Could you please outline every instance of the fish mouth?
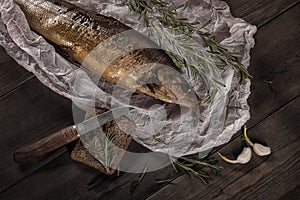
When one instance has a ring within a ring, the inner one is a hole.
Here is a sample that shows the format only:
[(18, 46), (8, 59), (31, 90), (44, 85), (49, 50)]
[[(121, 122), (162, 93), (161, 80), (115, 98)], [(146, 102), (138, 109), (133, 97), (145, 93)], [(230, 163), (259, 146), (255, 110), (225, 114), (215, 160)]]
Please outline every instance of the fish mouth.
[(127, 72), (116, 84), (136, 92), (139, 93), (143, 93), (156, 99), (161, 100), (168, 103), (175, 104), (186, 107), (191, 108), (195, 108), (201, 104), (201, 99), (199, 99), (192, 88), (185, 79), (182, 74), (173, 68), (162, 64), (153, 63), (149, 64), (145, 64)]
[(152, 84), (148, 84), (139, 87), (138, 90), (155, 98), (155, 97), (165, 102), (173, 104), (178, 104), (178, 105), (190, 108), (194, 108), (199, 105), (201, 104), (201, 100), (197, 98), (196, 97), (196, 96), (189, 93), (185, 93), (184, 95), (180, 94), (182, 90), (180, 89), (175, 92), (174, 91), (174, 87), (171, 89), (167, 87), (160, 85)]

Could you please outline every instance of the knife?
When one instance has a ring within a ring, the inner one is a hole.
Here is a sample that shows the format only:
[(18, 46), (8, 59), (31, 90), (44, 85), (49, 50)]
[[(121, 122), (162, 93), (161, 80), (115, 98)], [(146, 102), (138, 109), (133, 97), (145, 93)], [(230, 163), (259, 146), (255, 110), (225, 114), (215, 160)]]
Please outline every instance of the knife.
[(95, 116), (78, 124), (67, 127), (46, 137), (39, 140), (29, 145), (26, 145), (19, 148), (14, 152), (13, 157), (16, 162), (20, 164), (24, 164), (32, 161), (37, 160), (46, 154), (55, 150), (63, 146), (80, 138), (80, 135), (86, 134), (90, 131), (95, 129), (124, 115), (128, 114), (131, 109), (128, 107), (123, 107), (121, 108), (117, 108)]

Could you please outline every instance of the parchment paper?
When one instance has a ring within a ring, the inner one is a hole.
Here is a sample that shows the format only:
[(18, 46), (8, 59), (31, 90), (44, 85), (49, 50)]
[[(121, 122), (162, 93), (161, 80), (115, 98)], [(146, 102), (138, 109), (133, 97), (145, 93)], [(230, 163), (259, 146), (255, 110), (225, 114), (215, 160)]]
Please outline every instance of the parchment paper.
[[(231, 138), (250, 118), (249, 109), (247, 99), (250, 93), (250, 83), (249, 79), (244, 85), (239, 85), (239, 76), (228, 66), (222, 74), (222, 81), (227, 86), (222, 89), (222, 94), (217, 94), (212, 103), (204, 103), (198, 108), (201, 121), (196, 128), (192, 128), (191, 110), (187, 110), (181, 117), (182, 120), (167, 120), (162, 124), (156, 117), (164, 114), (163, 105), (153, 108), (151, 112), (140, 109), (133, 110), (128, 116), (136, 123), (136, 133), (133, 139), (153, 151), (167, 153), (176, 157), (197, 153), (203, 157), (214, 147), (228, 142)], [(110, 109), (111, 94), (96, 86), (83, 71), (78, 71), (76, 66), (72, 65), (56, 52), (54, 48), (46, 42), (44, 38), (31, 31), (21, 10), (10, 0), (0, 0), (0, 45), (4, 47), (8, 54), (16, 60), (19, 64), (32, 73), (45, 85), (57, 93), (73, 100), (76, 105), (84, 110), (95, 103), (106, 109)], [(242, 64), (248, 68), (250, 59), (250, 50), (255, 44), (253, 37), (256, 31), (256, 27), (246, 22), (242, 19), (236, 18), (231, 15), (229, 6), (225, 2), (217, 0), (190, 0), (185, 12), (179, 14), (193, 21), (197, 20), (202, 24), (212, 18), (212, 21), (207, 28), (224, 44), (232, 46), (232, 50), (242, 55)], [(139, 31), (145, 27), (138, 19), (136, 15), (129, 15), (127, 7), (118, 7), (119, 0), (70, 0), (68, 1), (105, 15), (111, 16)], [(200, 95), (207, 92), (203, 86), (200, 78), (193, 80), (187, 80), (195, 85), (195, 92)], [(162, 126), (158, 140), (153, 137), (156, 128)], [(147, 101), (138, 95), (134, 97), (142, 102)], [(184, 3), (186, 0), (173, 0), (177, 4)], [(102, 86), (106, 83), (99, 81)]]

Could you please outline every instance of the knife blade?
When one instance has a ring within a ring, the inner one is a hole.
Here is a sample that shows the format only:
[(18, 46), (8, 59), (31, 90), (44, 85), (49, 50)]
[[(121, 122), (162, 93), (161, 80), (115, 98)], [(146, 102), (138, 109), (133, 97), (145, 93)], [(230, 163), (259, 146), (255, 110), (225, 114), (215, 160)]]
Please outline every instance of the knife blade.
[(132, 108), (127, 107), (124, 107), (120, 108), (116, 108), (96, 116), (82, 122), (76, 125), (75, 125), (77, 130), (80, 135), (82, 135), (91, 131), (109, 122), (122, 116), (127, 114), (131, 109)]
[(16, 162), (20, 164), (25, 164), (32, 161), (37, 160), (48, 153), (53, 151), (65, 145), (78, 139), (83, 135), (103, 125), (121, 117), (129, 113), (129, 111), (132, 109), (128, 107), (124, 107), (120, 108), (116, 108), (95, 116), (82, 122), (78, 124), (67, 127), (56, 132), (31, 144), (26, 145), (19, 148), (13, 153), (13, 157)]

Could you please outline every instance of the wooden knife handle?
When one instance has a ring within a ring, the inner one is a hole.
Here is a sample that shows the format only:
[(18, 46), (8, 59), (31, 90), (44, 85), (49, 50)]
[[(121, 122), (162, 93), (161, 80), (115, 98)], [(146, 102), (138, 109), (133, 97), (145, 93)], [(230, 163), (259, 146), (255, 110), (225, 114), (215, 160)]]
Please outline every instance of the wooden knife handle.
[(65, 128), (49, 136), (39, 140), (29, 145), (26, 145), (21, 147), (15, 151), (13, 155), (14, 159), (17, 163), (22, 164), (32, 161), (37, 160), (41, 157), (52, 151), (57, 149), (69, 143), (78, 139), (78, 134), (75, 126), (71, 126), (66, 128)]

